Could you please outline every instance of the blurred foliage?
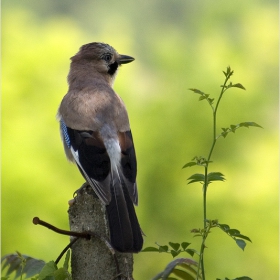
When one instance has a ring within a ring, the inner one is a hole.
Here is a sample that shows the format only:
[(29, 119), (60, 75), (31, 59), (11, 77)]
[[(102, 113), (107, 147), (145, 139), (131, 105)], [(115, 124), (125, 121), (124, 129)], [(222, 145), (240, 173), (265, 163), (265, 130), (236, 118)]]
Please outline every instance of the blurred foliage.
[[(278, 4), (275, 0), (265, 1), (234, 1), (230, 2), (202, 0), (196, 1), (143, 1), (139, 3), (131, 1), (57, 1), (16, 0), (2, 2), (2, 255), (18, 251), (46, 261), (55, 259), (68, 241), (65, 236), (59, 236), (43, 228), (33, 227), (32, 218), (37, 216), (61, 228), (68, 228), (67, 211), (67, 200), (71, 199), (74, 191), (82, 185), (83, 180), (75, 166), (66, 162), (55, 116), (60, 101), (67, 90), (66, 78), (69, 67), (69, 58), (76, 53), (81, 45), (89, 42), (98, 41), (109, 43), (120, 52), (137, 58), (132, 64), (121, 68), (114, 87), (124, 100), (128, 108), (138, 159), (138, 181), (140, 202), (137, 211), (143, 229), (146, 235), (145, 246), (176, 240), (190, 240), (194, 249), (200, 241), (191, 238), (190, 230), (201, 226), (202, 208), (201, 189), (187, 184), (186, 180), (190, 174), (182, 166), (197, 154), (203, 155), (209, 150), (211, 121), (209, 117), (207, 104), (197, 102), (197, 98), (187, 88), (197, 87), (214, 97), (222, 76), (221, 70), (230, 65), (235, 71), (235, 80), (241, 82), (247, 90), (241, 92), (237, 89), (225, 96), (218, 117), (218, 128), (245, 120), (253, 120), (262, 125), (264, 130), (245, 130), (221, 140), (213, 156), (212, 171), (219, 170), (226, 175), (227, 181), (221, 186), (210, 186), (208, 196), (208, 218), (226, 222), (248, 234), (253, 242), (244, 254), (221, 233), (209, 237), (205, 257), (207, 276), (212, 279), (245, 274), (255, 279), (278, 279), (278, 58)], [(151, 279), (172, 259), (167, 255), (154, 256), (151, 252), (135, 255), (135, 279)]]

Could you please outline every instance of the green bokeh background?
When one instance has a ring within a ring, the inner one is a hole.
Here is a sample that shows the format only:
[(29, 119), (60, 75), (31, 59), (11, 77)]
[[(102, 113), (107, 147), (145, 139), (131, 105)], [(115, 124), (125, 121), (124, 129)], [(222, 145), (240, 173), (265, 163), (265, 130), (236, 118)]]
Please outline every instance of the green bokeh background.
[[(187, 185), (186, 180), (192, 173), (201, 172), (200, 168), (184, 169), (180, 168), (195, 155), (206, 155), (210, 148), (211, 134), (211, 111), (206, 102), (198, 102), (198, 96), (187, 90), (193, 87), (198, 88), (216, 97), (224, 78), (222, 72), (229, 65), (236, 71), (231, 81), (243, 83), (247, 90), (234, 89), (226, 93), (222, 101), (218, 117), (218, 128), (245, 121), (255, 121), (265, 128), (241, 129), (224, 139), (220, 139), (214, 153), (210, 171), (219, 171), (226, 175), (226, 182), (211, 184), (208, 193), (208, 217), (230, 225), (251, 238), (253, 242), (242, 252), (231, 239), (217, 229), (209, 236), (205, 258), (208, 279), (247, 275), (254, 279), (278, 279), (278, 65), (278, 0), (221, 1), (200, 0), (194, 1), (179, 0), (129, 1), (24, 0), (2, 1), (2, 255), (18, 251), (47, 261), (55, 259), (67, 243), (69, 239), (32, 224), (32, 217), (37, 216), (61, 228), (68, 229), (67, 202), (84, 181), (75, 166), (68, 163), (65, 158), (55, 117), (61, 99), (67, 91), (66, 77), (69, 69), (69, 58), (77, 52), (79, 47), (88, 42), (99, 41), (109, 43), (121, 53), (136, 57), (135, 62), (121, 68), (114, 87), (124, 100), (128, 108), (138, 159), (138, 181), (140, 202), (137, 211), (141, 225), (146, 235), (144, 247), (170, 242), (192, 242), (191, 247), (198, 249), (200, 240), (191, 236), (190, 229), (202, 227), (202, 193), (200, 185)], [(141, 280), (151, 279), (172, 259), (169, 255), (150, 253), (141, 253), (135, 256), (134, 279)]]

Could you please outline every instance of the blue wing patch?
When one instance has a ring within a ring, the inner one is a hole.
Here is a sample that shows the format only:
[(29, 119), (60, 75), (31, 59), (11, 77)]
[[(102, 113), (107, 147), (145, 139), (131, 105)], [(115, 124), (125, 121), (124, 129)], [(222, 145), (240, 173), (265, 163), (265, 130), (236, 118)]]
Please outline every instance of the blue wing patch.
[(66, 144), (69, 149), (71, 148), (71, 146), (70, 137), (69, 137), (66, 125), (63, 121), (64, 120), (60, 120), (61, 127), (63, 134), (64, 139)]

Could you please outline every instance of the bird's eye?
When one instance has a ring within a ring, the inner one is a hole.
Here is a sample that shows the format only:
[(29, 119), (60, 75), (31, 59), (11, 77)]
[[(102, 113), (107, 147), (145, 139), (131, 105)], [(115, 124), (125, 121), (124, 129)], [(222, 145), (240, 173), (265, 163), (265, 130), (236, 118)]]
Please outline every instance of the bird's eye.
[(111, 54), (104, 54), (102, 57), (102, 59), (106, 61), (106, 62), (110, 62), (111, 58), (112, 58)]

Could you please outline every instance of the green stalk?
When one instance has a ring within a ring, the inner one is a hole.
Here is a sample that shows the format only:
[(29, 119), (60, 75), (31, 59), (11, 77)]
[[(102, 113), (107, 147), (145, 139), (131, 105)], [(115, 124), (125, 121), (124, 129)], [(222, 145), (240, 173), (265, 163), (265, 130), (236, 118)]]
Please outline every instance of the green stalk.
[(215, 108), (210, 104), (213, 111), (213, 140), (212, 144), (207, 160), (205, 167), (204, 177), (203, 194), (203, 223), (204, 229), (202, 238), (202, 242), (200, 250), (200, 254), (198, 266), (197, 280), (198, 280), (200, 268), (201, 268), (202, 280), (205, 280), (204, 257), (204, 251), (206, 239), (210, 230), (211, 226), (210, 224), (208, 228), (207, 227), (207, 202), (206, 204), (207, 198), (208, 176), (208, 165), (210, 161), (217, 139), (216, 135), (217, 125), (217, 110), (220, 103), (222, 97), (224, 93), (227, 89), (226, 85), (229, 79), (233, 72), (229, 70), (227, 73), (226, 78), (221, 91), (215, 107)]

